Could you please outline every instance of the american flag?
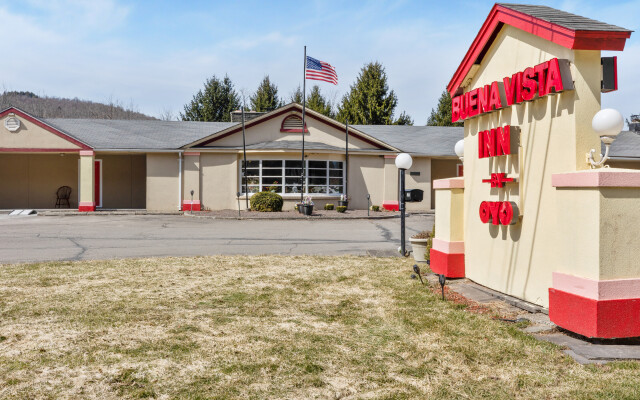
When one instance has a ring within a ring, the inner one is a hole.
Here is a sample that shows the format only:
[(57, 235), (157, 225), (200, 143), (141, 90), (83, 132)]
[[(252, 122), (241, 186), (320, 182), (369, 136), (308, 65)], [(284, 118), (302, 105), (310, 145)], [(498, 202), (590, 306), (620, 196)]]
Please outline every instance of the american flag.
[(306, 79), (319, 80), (327, 82), (332, 83), (337, 86), (338, 82), (338, 77), (335, 71), (334, 67), (327, 63), (308, 56), (307, 55), (307, 59), (306, 74), (305, 75)]

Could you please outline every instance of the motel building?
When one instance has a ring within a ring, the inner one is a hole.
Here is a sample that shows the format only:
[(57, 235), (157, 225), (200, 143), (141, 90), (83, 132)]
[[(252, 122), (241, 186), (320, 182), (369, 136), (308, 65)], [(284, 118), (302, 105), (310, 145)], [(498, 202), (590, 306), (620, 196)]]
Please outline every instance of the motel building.
[(618, 88), (617, 81), (617, 58), (603, 56), (602, 51), (622, 51), (632, 31), (543, 6), (495, 4), (447, 87), (452, 97), (452, 120), (464, 122), (464, 177), (434, 180), (436, 203), (436, 234), (431, 252), (431, 268), (437, 273), (451, 278), (466, 277), (482, 285), (546, 308), (552, 321), (560, 327), (586, 337), (621, 338), (640, 336), (640, 188), (640, 171), (634, 170), (638, 135), (631, 132), (618, 133), (624, 125), (621, 114), (614, 110), (601, 110), (601, 97)]
[[(36, 118), (14, 107), (0, 112), (0, 210), (29, 209), (54, 209), (58, 201), (57, 190), (65, 185), (71, 189), (68, 207), (87, 212), (118, 209), (143, 209), (151, 211), (203, 210), (237, 209), (238, 205), (245, 207), (244, 185), (242, 181), (243, 138), (241, 122), (175, 122), (140, 120), (58, 119)], [(408, 152), (415, 158), (408, 175), (406, 188), (424, 190), (423, 202), (409, 204), (408, 211), (428, 211), (433, 208), (432, 181), (462, 174), (461, 162), (454, 152), (455, 143), (463, 137), (463, 128), (413, 126), (349, 126), (347, 138), (345, 125), (311, 110), (306, 110), (305, 127), (303, 133), (300, 104), (293, 103), (268, 113), (262, 113), (245, 123), (248, 191), (254, 193), (265, 190), (274, 190), (285, 198), (284, 210), (293, 210), (293, 204), (300, 201), (300, 192), (310, 195), (318, 208), (327, 203), (337, 203), (342, 194), (348, 193), (350, 209), (367, 209), (369, 194), (371, 203), (393, 209), (398, 207), (398, 171), (394, 163), (397, 153)], [(305, 138), (306, 181), (301, 185), (302, 134)]]

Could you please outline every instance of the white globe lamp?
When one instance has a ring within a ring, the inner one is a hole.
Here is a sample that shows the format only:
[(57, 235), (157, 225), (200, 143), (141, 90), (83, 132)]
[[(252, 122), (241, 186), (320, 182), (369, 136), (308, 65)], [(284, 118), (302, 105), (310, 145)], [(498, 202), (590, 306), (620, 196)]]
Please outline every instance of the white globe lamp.
[(614, 109), (603, 109), (594, 116), (592, 120), (592, 129), (599, 134), (603, 143), (610, 144), (614, 141), (616, 136), (621, 132), (624, 127), (624, 119), (620, 112)]
[(409, 154), (405, 153), (401, 153), (396, 157), (395, 162), (396, 167), (400, 169), (406, 170), (412, 167), (412, 158)]
[(456, 154), (460, 159), (462, 161), (463, 161), (464, 155), (464, 139), (460, 139), (455, 145), (454, 150)]
[(603, 167), (609, 156), (610, 146), (624, 127), (624, 119), (620, 112), (614, 109), (603, 109), (596, 113), (592, 120), (592, 128), (599, 135), (601, 140), (605, 145), (605, 154), (600, 156), (600, 161), (596, 162), (593, 156), (596, 151), (595, 149), (591, 149), (588, 155), (588, 160), (592, 168), (596, 168)]

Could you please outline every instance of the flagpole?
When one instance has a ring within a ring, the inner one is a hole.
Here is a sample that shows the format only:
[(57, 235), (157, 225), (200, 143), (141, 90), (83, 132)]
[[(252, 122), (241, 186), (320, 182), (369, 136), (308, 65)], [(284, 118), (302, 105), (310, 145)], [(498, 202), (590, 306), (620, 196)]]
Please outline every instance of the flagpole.
[(306, 44), (304, 47), (303, 78), (303, 82), (302, 111), (302, 148), (301, 159), (302, 163), (301, 188), (301, 202), (305, 201), (304, 200), (305, 182), (306, 182), (305, 178), (306, 174), (304, 152), (305, 154), (305, 119), (306, 97), (306, 67), (307, 63), (306, 48)]
[(246, 205), (246, 209), (249, 210), (249, 202), (248, 181), (246, 171), (247, 162), (246, 155), (246, 151), (245, 128), (245, 111), (244, 105), (241, 107), (242, 111), (242, 126), (243, 148), (243, 171), (244, 183), (245, 193)]
[(348, 139), (349, 123), (347, 118), (346, 122), (345, 139), (346, 146), (345, 147), (345, 177), (344, 186), (345, 200), (348, 201), (348, 179), (349, 167), (349, 143)]

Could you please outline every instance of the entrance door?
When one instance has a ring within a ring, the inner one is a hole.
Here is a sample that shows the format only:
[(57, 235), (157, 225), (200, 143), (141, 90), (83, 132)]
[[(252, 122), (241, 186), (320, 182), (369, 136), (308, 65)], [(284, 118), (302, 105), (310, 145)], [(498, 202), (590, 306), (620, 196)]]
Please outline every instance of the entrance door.
[(94, 181), (95, 187), (94, 196), (94, 200), (96, 204), (96, 207), (102, 207), (102, 160), (94, 160), (94, 174), (95, 172)]

